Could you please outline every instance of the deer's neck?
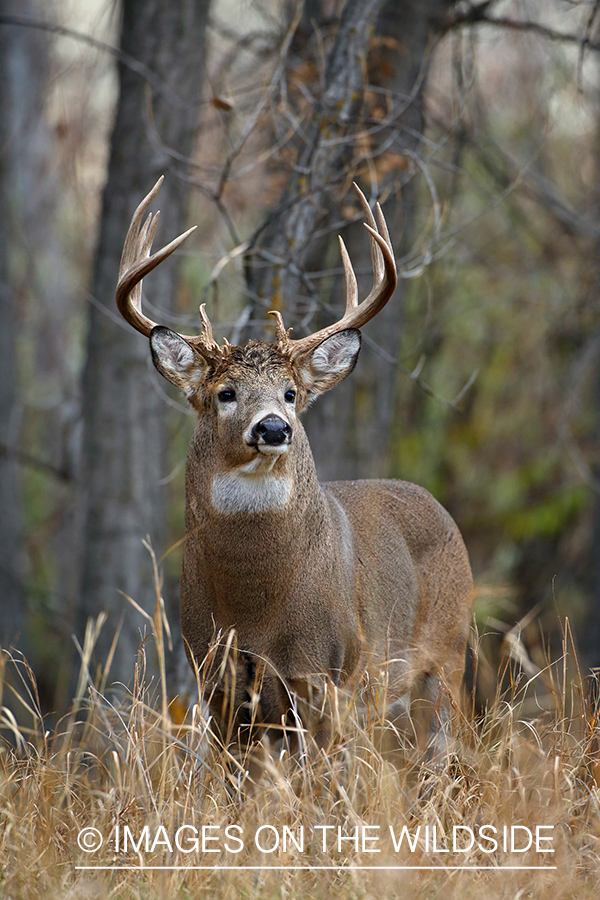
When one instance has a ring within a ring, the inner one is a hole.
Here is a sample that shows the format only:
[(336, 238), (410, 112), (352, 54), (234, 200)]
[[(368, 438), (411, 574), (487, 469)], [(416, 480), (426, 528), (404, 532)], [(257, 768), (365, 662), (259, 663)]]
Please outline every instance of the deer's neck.
[(214, 525), (217, 518), (222, 526), (235, 525), (235, 517), (270, 512), (277, 514), (287, 512), (296, 516), (305, 505), (323, 502), (323, 496), (317, 478), (314, 462), (306, 434), (298, 425), (293, 445), (288, 448), (275, 448), (272, 455), (258, 454), (248, 462), (235, 466), (227, 464), (219, 455), (210, 431), (197, 430), (189, 449), (186, 474), (186, 501), (200, 524), (207, 518)]
[(211, 459), (210, 445), (200, 442), (190, 448), (186, 490), (187, 516), (186, 530), (191, 554), (198, 555), (198, 576), (211, 580), (211, 594), (222, 596), (230, 603), (240, 591), (247, 603), (249, 590), (265, 596), (265, 585), (288, 585), (294, 581), (299, 568), (305, 570), (311, 556), (332, 539), (332, 515), (328, 499), (318, 483), (315, 467), (304, 431), (294, 436), (295, 443), (288, 453), (271, 466), (261, 465), (247, 472), (225, 471)]
[(258, 457), (255, 461), (232, 472), (219, 473), (212, 476), (210, 483), (210, 511), (225, 517), (240, 515), (285, 511), (291, 503), (295, 484), (292, 473), (279, 471), (280, 459), (276, 457), (266, 459)]

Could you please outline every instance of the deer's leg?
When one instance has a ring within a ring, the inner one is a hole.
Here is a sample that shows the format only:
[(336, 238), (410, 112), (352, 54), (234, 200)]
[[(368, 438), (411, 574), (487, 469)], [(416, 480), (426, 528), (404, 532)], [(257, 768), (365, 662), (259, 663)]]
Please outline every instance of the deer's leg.
[(436, 669), (425, 673), (413, 687), (411, 707), (411, 718), (413, 722), (417, 745), (430, 759), (438, 760), (448, 755), (452, 749), (457, 729), (455, 723), (456, 715), (460, 702), (464, 664), (464, 660), (462, 656), (459, 663), (457, 658), (442, 671)]
[(386, 703), (384, 714), (387, 727), (382, 740), (382, 748), (384, 752), (396, 751), (403, 747), (408, 750), (415, 750), (435, 759), (448, 753), (452, 739), (454, 711), (459, 701), (465, 659), (457, 653), (444, 667), (443, 671), (433, 664), (427, 666), (420, 655), (413, 656), (410, 663), (389, 668), (390, 682), (387, 689), (392, 701)]

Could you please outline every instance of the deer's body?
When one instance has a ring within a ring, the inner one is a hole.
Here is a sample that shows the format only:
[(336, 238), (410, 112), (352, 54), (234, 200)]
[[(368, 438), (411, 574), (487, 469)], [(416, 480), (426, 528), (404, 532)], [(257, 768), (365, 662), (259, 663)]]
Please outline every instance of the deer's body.
[[(357, 329), (384, 304), (395, 288), (395, 267), (383, 216), (379, 216), (379, 231), (362, 197), (371, 232), (376, 285), (366, 301), (357, 306), (355, 280), (343, 250), (348, 294), (347, 311), (340, 323), (300, 341), (291, 341), (279, 318), (277, 343), (254, 341), (242, 347), (216, 346), (203, 310), (204, 335), (188, 339), (144, 319), (138, 290), (141, 277), (175, 248), (177, 241), (147, 260), (150, 238), (135, 225), (158, 188), (137, 210), (124, 251), (125, 266), (117, 297), (126, 318), (150, 337), (154, 363), (162, 374), (184, 391), (199, 417), (189, 450), (186, 474), (186, 533), (181, 584), (181, 623), (191, 662), (201, 670), (207, 697), (221, 737), (227, 740), (246, 733), (251, 722), (273, 729), (289, 722), (294, 705), (320, 745), (326, 744), (331, 730), (326, 701), (328, 684), (341, 685), (358, 681), (366, 670), (385, 670), (388, 701), (392, 709), (407, 693), (433, 695), (441, 673), (452, 690), (459, 689), (474, 589), (465, 545), (451, 516), (424, 489), (402, 481), (362, 481), (319, 484), (310, 447), (297, 415), (320, 393), (333, 387), (352, 371), (361, 345)], [(126, 258), (128, 252), (139, 260), (132, 268)]]
[[(261, 695), (256, 721), (279, 725), (291, 705), (286, 686), (304, 681), (314, 686), (323, 675), (341, 686), (367, 669), (388, 667), (389, 695), (393, 700), (409, 693), (421, 679), (436, 675), (441, 668), (453, 689), (462, 677), (473, 583), (465, 546), (453, 519), (427, 491), (407, 482), (378, 480), (319, 484), (304, 430), (296, 425), (297, 459), (287, 460), (293, 468), (290, 490), (275, 491), (266, 479), (259, 479), (247, 490), (244, 508), (242, 487), (236, 492), (237, 508), (215, 505), (210, 451), (211, 439), (198, 428), (189, 448), (187, 475), (186, 537), (181, 584), (181, 617), (183, 636), (199, 666), (219, 633), (225, 638), (234, 627), (238, 649), (234, 704), (237, 710), (246, 708), (262, 660), (271, 663), (260, 673)], [(212, 712), (219, 719), (224, 690), (217, 686), (213, 693)], [(277, 478), (289, 480), (285, 466)]]

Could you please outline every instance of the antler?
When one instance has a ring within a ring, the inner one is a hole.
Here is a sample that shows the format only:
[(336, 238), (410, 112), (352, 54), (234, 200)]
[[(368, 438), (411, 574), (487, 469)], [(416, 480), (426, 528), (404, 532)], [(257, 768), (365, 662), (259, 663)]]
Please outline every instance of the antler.
[[(116, 302), (119, 310), (127, 322), (144, 335), (148, 337), (157, 324), (143, 314), (141, 306), (142, 279), (176, 250), (195, 230), (197, 226), (193, 226), (161, 249), (150, 255), (152, 245), (160, 213), (150, 214), (142, 226), (142, 220), (147, 209), (156, 196), (165, 176), (161, 176), (153, 188), (138, 206), (132, 218), (125, 241), (119, 271), (119, 279), (116, 291)], [(196, 348), (206, 357), (215, 360), (221, 357), (223, 351), (214, 339), (210, 322), (203, 303), (200, 307), (200, 314), (203, 330), (199, 336), (180, 335), (183, 339)]]
[[(286, 330), (279, 311), (269, 311), (276, 319), (276, 335), (279, 348), (293, 359), (307, 352), (332, 335), (350, 328), (360, 328), (377, 315), (391, 297), (397, 285), (397, 275), (393, 250), (387, 226), (380, 205), (376, 205), (377, 223), (366, 198), (358, 186), (354, 184), (367, 220), (365, 227), (370, 234), (371, 252), (374, 277), (373, 287), (367, 297), (359, 304), (356, 278), (343, 239), (339, 237), (346, 287), (346, 309), (343, 317), (336, 323), (298, 340), (290, 339), (291, 328)], [(147, 337), (157, 324), (141, 313), (142, 279), (176, 250), (196, 230), (194, 226), (161, 249), (150, 255), (160, 212), (150, 214), (142, 225), (142, 220), (148, 207), (156, 196), (163, 181), (162, 175), (153, 188), (138, 206), (132, 218), (123, 249), (116, 292), (117, 306), (127, 322)], [(221, 348), (214, 339), (210, 322), (203, 303), (199, 310), (203, 329), (201, 335), (179, 335), (207, 358), (215, 362), (227, 355), (230, 347), (227, 343)]]
[(397, 285), (397, 274), (393, 250), (385, 219), (378, 202), (376, 206), (377, 224), (366, 198), (355, 182), (354, 187), (358, 195), (367, 221), (365, 227), (370, 235), (371, 252), (374, 280), (372, 289), (366, 298), (359, 304), (356, 278), (351, 261), (342, 238), (339, 237), (344, 272), (346, 292), (346, 306), (344, 316), (336, 323), (298, 340), (292, 340), (289, 336), (292, 329), (285, 329), (281, 315), (278, 311), (269, 311), (276, 319), (276, 335), (279, 348), (294, 359), (310, 350), (327, 338), (349, 328), (360, 328), (377, 315), (390, 299)]

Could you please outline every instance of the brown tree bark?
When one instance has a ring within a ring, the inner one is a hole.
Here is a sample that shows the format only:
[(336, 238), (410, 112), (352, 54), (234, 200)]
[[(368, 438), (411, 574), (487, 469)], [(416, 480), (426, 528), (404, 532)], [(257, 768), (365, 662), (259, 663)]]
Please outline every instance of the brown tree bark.
[[(401, 3), (387, 0), (377, 21), (370, 73), (370, 86), (376, 89), (372, 103), (388, 107), (387, 124), (373, 135), (371, 150), (379, 197), (384, 201), (384, 210), (397, 257), (401, 258), (410, 250), (415, 234), (414, 225), (417, 209), (418, 175), (414, 159), (420, 155), (424, 128), (423, 101), (429, 55), (436, 29), (448, 4), (447, 0), (411, 0)], [(321, 478), (325, 480), (390, 476), (390, 444), (394, 415), (394, 399), (398, 378), (396, 361), (401, 341), (404, 282), (400, 279), (395, 295), (385, 308), (365, 329), (360, 361), (351, 377), (323, 398), (307, 421), (307, 429)], [(343, 236), (357, 270), (368, 273), (370, 266), (369, 249), (361, 223), (353, 223)], [(340, 309), (342, 302), (339, 280), (332, 293), (332, 304)], [(367, 127), (376, 122), (367, 111)], [(369, 289), (366, 283), (361, 296)]]
[(265, 308), (286, 309), (288, 325), (298, 324), (312, 298), (306, 291), (306, 282), (303, 276), (308, 258), (316, 253), (319, 259), (323, 258), (322, 242), (315, 248), (315, 231), (327, 222), (331, 188), (343, 181), (344, 165), (351, 153), (352, 137), (360, 111), (365, 86), (363, 65), (368, 55), (372, 30), (384, 0), (346, 0), (335, 41), (329, 54), (320, 98), (307, 117), (307, 126), (295, 141), (298, 147), (296, 160), (277, 208), (271, 212), (268, 223), (254, 246), (251, 259), (259, 262), (248, 269), (249, 289), (261, 298)]
[[(84, 438), (82, 476), (85, 510), (85, 524), (80, 604), (77, 613), (77, 631), (81, 640), (87, 618), (106, 610), (110, 615), (96, 647), (96, 661), (105, 663), (115, 631), (123, 624), (109, 679), (130, 682), (143, 621), (123, 596), (127, 595), (151, 612), (154, 606), (150, 556), (141, 541), (149, 534), (157, 552), (162, 546), (164, 495), (161, 480), (165, 474), (165, 404), (155, 386), (157, 375), (151, 368), (148, 342), (118, 318), (114, 298), (121, 248), (133, 210), (162, 173), (166, 176), (160, 199), (163, 212), (157, 240), (170, 239), (184, 228), (189, 190), (178, 174), (186, 169), (184, 160), (191, 156), (197, 129), (205, 62), (205, 33), (210, 3), (206, 0), (123, 0), (121, 49), (151, 69), (162, 82), (162, 90), (151, 92), (144, 80), (127, 66), (119, 65), (119, 99), (112, 139), (92, 288), (96, 303), (91, 307), (87, 357), (83, 381)], [(148, 300), (164, 310), (171, 308), (178, 269), (172, 261), (158, 268), (147, 291)]]
[[(333, 288), (327, 310), (320, 308), (313, 273), (329, 264), (339, 266), (339, 251), (329, 249), (332, 227), (355, 176), (369, 195), (371, 182), (385, 203), (385, 212), (398, 257), (410, 246), (416, 198), (413, 155), (419, 153), (423, 123), (422, 97), (429, 51), (436, 27), (450, 3), (446, 0), (369, 0), (347, 0), (335, 40), (328, 56), (322, 93), (305, 126), (297, 160), (278, 205), (253, 249), (254, 266), (249, 269), (249, 289), (266, 308), (283, 309), (286, 325), (313, 331), (342, 312), (341, 275)], [(320, 400), (307, 416), (306, 424), (320, 477), (325, 480), (387, 475), (397, 355), (401, 332), (402, 281), (392, 301), (364, 330), (363, 351), (352, 377)], [(370, 247), (361, 222), (341, 230), (357, 272), (370, 273)], [(369, 275), (359, 281), (363, 297), (370, 286)], [(262, 270), (261, 257), (273, 264)]]

